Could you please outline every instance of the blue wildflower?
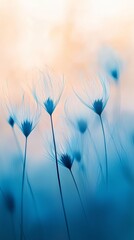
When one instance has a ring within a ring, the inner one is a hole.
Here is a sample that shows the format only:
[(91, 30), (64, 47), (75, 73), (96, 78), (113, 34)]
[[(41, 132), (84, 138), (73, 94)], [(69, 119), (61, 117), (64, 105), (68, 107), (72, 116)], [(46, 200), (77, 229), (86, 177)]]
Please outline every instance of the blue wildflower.
[(117, 84), (120, 79), (121, 70), (122, 66), (122, 63), (119, 56), (118, 55), (113, 49), (108, 48), (104, 47), (106, 48), (102, 48), (100, 52), (100, 63), (102, 67), (109, 77), (110, 76)]
[[(78, 100), (75, 96), (71, 96), (73, 97), (68, 98), (65, 104), (64, 109), (66, 116), (66, 118), (70, 124), (82, 134), (84, 134), (88, 129), (88, 124), (89, 118), (87, 110), (82, 104), (80, 105)], [(79, 103), (79, 108), (78, 106)]]
[(13, 128), (15, 123), (14, 118), (10, 115), (8, 119), (8, 121), (9, 125)]
[(54, 103), (52, 99), (48, 98), (44, 103), (44, 104), (46, 111), (50, 114), (48, 115), (52, 115), (53, 111), (54, 111), (55, 107)]
[(17, 107), (16, 113), (14, 113), (14, 118), (15, 122), (18, 126), (26, 138), (27, 138), (36, 126), (39, 120), (40, 114), (40, 110), (39, 106), (35, 103), (32, 102), (32, 99), (27, 99), (26, 101), (26, 97), (23, 95), (21, 104), (18, 106)]
[(74, 159), (72, 159), (72, 157), (67, 153), (63, 154), (61, 154), (60, 161), (63, 165), (64, 166), (70, 170), (71, 170), (73, 163)]
[(81, 88), (81, 93), (79, 94), (75, 91), (76, 96), (78, 97), (83, 104), (95, 112), (96, 114), (101, 115), (107, 103), (109, 96), (109, 89), (107, 80), (103, 78), (100, 76), (99, 78), (100, 82), (99, 87), (101, 87), (101, 89), (99, 89), (96, 81), (91, 84), (92, 83), (87, 80), (86, 80), (83, 91), (83, 93)]
[(50, 72), (48, 69), (44, 72), (39, 73), (41, 74), (40, 78), (38, 82), (34, 87), (33, 90), (33, 95), (35, 99), (47, 112), (50, 116), (52, 115), (56, 107), (59, 102), (63, 91), (64, 85), (64, 79), (60, 77), (56, 77), (55, 74), (54, 75), (52, 71)]

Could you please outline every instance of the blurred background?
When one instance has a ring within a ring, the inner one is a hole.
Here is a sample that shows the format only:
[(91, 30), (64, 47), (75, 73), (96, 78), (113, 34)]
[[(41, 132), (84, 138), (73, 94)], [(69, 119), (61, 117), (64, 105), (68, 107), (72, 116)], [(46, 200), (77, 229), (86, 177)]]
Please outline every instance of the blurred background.
[[(133, 85), (133, 65), (134, 61), (133, 57), (134, 45), (134, 30), (133, 26), (134, 22), (134, 4), (133, 0), (77, 0), (55, 0), (57, 1), (49, 0), (16, 0), (12, 1), (8, 0), (1, 0), (0, 5), (0, 81), (4, 81), (8, 78), (13, 84), (13, 88), (19, 81), (27, 81), (34, 68), (41, 68), (45, 65), (50, 65), (57, 71), (64, 73), (68, 81), (71, 81), (75, 76), (76, 72), (81, 69), (91, 69), (96, 62), (99, 49), (105, 46), (109, 46), (119, 53), (125, 65), (122, 77), (124, 81), (122, 84), (122, 90), (126, 98), (126, 107), (133, 108), (130, 103), (133, 99), (131, 94)], [(129, 92), (129, 98), (127, 93)]]
[[(60, 134), (70, 134), (72, 128), (66, 121), (64, 111), (64, 102), (72, 93), (71, 88), (77, 81), (80, 74), (84, 72), (86, 76), (101, 69), (101, 55), (105, 49), (110, 49), (118, 55), (122, 64), (119, 84), (110, 81), (110, 98), (104, 114), (104, 123), (106, 131), (106, 139), (108, 143), (108, 154), (110, 167), (110, 195), (105, 196), (104, 185), (101, 180), (97, 186), (98, 172), (97, 158), (88, 134), (80, 139), (85, 153), (84, 157), (90, 156), (90, 160), (87, 166), (88, 177), (92, 186), (87, 186), (96, 189), (88, 193), (89, 205), (86, 206), (86, 198), (80, 176), (79, 164), (75, 163), (74, 172), (88, 213), (91, 239), (96, 240), (111, 240), (116, 239), (133, 240), (134, 234), (134, 193), (133, 189), (134, 183), (134, 166), (133, 162), (134, 132), (133, 120), (134, 114), (134, 23), (134, 0), (12, 0), (0, 0), (0, 97), (1, 103), (0, 130), (0, 187), (14, 196), (14, 213), (4, 208), (1, 200), (0, 205), (3, 216), (0, 220), (0, 240), (9, 240), (9, 236), (14, 235), (19, 236), (20, 200), (20, 189), (22, 169), (19, 161), (23, 154), (24, 148), (24, 137), (15, 124), (15, 131), (21, 151), (16, 144), (12, 129), (7, 122), (9, 115), (5, 105), (6, 94), (4, 88), (8, 81), (9, 101), (18, 101), (20, 93), (18, 89), (20, 85), (30, 86), (32, 80), (36, 78), (37, 71), (47, 66), (52, 67), (57, 74), (65, 74), (66, 85), (63, 95), (54, 115), (54, 123), (57, 139), (62, 139)], [(42, 116), (36, 129), (30, 134), (28, 145), (28, 155), (27, 172), (36, 198), (37, 210), (33, 206), (33, 201), (26, 184), (25, 195), (25, 229), (28, 240), (51, 240), (55, 239), (60, 240), (67, 239), (65, 224), (63, 217), (57, 183), (54, 161), (50, 161), (51, 143), (50, 124), (48, 116), (42, 109)], [(89, 232), (82, 213), (79, 201), (67, 169), (60, 167), (66, 207), (72, 239), (87, 240)], [(101, 160), (104, 164), (104, 148), (99, 120), (92, 113), (88, 119), (87, 108), (86, 117)], [(72, 112), (72, 118), (75, 119), (75, 111), (79, 106), (72, 101), (70, 105)], [(120, 157), (125, 163), (125, 169), (120, 164)]]

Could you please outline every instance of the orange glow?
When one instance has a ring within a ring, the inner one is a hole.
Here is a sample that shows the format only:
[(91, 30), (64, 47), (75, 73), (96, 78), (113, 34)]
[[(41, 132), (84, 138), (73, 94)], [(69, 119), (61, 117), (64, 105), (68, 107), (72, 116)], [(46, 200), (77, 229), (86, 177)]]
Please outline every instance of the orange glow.
[[(132, 9), (134, 9), (134, 4), (133, 0), (128, 1), (124, 0), (111, 1), (105, 0), (84, 0), (74, 1), (61, 0), (55, 1), (51, 0), (16, 0), (12, 1), (8, 0), (2, 0), (0, 4), (0, 77), (1, 81), (10, 80), (14, 83), (13, 88), (18, 83), (24, 81), (28, 81), (27, 76), (30, 77), (30, 73), (35, 69), (44, 67), (45, 65), (49, 65), (59, 72), (64, 73), (67, 79), (71, 81), (81, 69), (86, 70), (90, 70), (96, 63), (97, 50), (103, 45), (109, 45), (117, 50), (125, 60), (129, 62), (129, 66), (127, 66), (128, 71), (132, 73), (129, 76), (129, 81), (131, 85), (133, 72), (132, 68), (133, 64), (131, 53), (134, 48), (134, 32), (132, 31), (134, 23), (134, 17)], [(130, 86), (127, 81), (127, 89)]]

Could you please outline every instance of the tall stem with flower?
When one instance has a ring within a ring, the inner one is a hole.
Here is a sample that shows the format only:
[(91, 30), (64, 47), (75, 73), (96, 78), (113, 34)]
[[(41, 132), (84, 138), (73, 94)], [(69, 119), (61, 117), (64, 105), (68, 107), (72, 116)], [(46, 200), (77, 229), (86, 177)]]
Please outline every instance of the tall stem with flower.
[(41, 72), (41, 78), (36, 87), (36, 88), (33, 89), (33, 95), (35, 99), (46, 111), (50, 117), (50, 121), (52, 136), (53, 145), (54, 149), (55, 158), (56, 170), (58, 183), (60, 194), (62, 207), (65, 221), (67, 231), (68, 239), (71, 240), (69, 228), (66, 211), (64, 202), (62, 189), (60, 175), (58, 163), (57, 151), (56, 144), (55, 133), (54, 129), (53, 116), (54, 111), (57, 105), (58, 104), (62, 94), (64, 86), (64, 83), (63, 78), (59, 85), (59, 82), (60, 78), (56, 79), (55, 76), (53, 76), (52, 72), (46, 71), (45, 73)]
[(20, 224), (21, 228), (20, 228), (21, 230), (20, 235), (20, 239), (22, 240), (23, 238), (23, 206), (24, 198), (23, 200), (24, 196), (24, 184), (25, 178), (26, 166), (27, 152), (27, 142), (28, 138), (26, 136), (25, 141), (25, 148), (24, 153), (23, 166), (22, 179), (21, 194), (21, 219)]
[[(14, 126), (15, 124), (15, 119), (14, 121), (13, 116), (10, 115), (9, 119), (8, 117), (8, 122), (12, 129), (13, 134), (16, 145), (18, 149), (18, 151), (20, 155), (20, 157), (22, 161), (22, 165), (23, 165), (23, 161), (24, 159), (21, 147), (17, 136), (15, 130)], [(31, 195), (35, 210), (36, 214), (37, 217), (40, 222), (38, 211), (37, 204), (33, 189), (28, 175), (26, 171), (26, 179), (29, 190)]]
[[(107, 188), (108, 186), (109, 177), (108, 168), (108, 158), (107, 153), (106, 136), (104, 126), (102, 118), (102, 114), (107, 103), (109, 97), (108, 90), (108, 85), (107, 80), (101, 77), (100, 78), (100, 79), (102, 90), (103, 91), (101, 96), (99, 98), (98, 96), (94, 99), (96, 100), (91, 100), (89, 96), (88, 90), (90, 91), (89, 87), (89, 83), (87, 81), (87, 86), (84, 90), (84, 94), (86, 94), (82, 97), (75, 92), (75, 93), (82, 103), (89, 108), (95, 112), (99, 117), (102, 131), (104, 143), (105, 159), (105, 166), (106, 184)], [(96, 94), (96, 88), (94, 93)]]
[(70, 154), (66, 153), (62, 153), (60, 157), (60, 158), (59, 162), (65, 167), (69, 170), (70, 173), (75, 187), (78, 194), (78, 195), (80, 202), (83, 212), (83, 213), (85, 217), (86, 221), (88, 221), (88, 219), (83, 203), (79, 189), (73, 173), (72, 171), (73, 161), (74, 163), (74, 159), (73, 156), (72, 158)]
[(70, 236), (69, 228), (67, 219), (65, 207), (64, 202), (63, 196), (61, 183), (59, 170), (58, 161), (57, 154), (56, 143), (54, 130), (53, 121), (52, 115), (50, 115), (50, 119), (51, 125), (52, 134), (54, 149), (55, 156), (56, 166), (57, 176), (59, 187), (61, 199), (63, 210), (66, 224), (68, 236), (69, 239), (71, 239)]
[[(22, 100), (20, 106), (18, 106), (17, 112), (13, 117), (14, 121), (18, 126), (23, 134), (25, 138), (24, 156), (23, 160), (22, 173), (21, 194), (21, 200), (20, 219), (20, 240), (22, 240), (24, 235), (24, 190), (25, 184), (26, 168), (27, 156), (27, 152), (28, 138), (31, 133), (36, 126), (39, 120), (40, 113), (40, 109), (36, 106), (35, 112), (31, 112), (34, 110), (31, 107), (31, 102), (28, 101), (28, 102), (25, 101), (25, 97), (23, 94)], [(13, 128), (14, 124), (12, 127)]]

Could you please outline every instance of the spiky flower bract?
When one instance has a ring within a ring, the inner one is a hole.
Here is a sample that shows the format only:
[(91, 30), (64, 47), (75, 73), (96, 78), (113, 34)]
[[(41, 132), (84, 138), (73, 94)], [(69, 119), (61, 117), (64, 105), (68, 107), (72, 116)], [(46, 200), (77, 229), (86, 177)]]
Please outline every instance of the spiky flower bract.
[(80, 142), (76, 134), (75, 135), (73, 131), (71, 131), (69, 135), (65, 137), (61, 136), (63, 137), (60, 145), (58, 150), (59, 162), (61, 165), (65, 167), (71, 171), (74, 161), (80, 162), (82, 158), (82, 151)]
[(60, 159), (60, 161), (63, 165), (64, 166), (70, 170), (71, 170), (73, 162), (73, 158), (72, 160), (71, 156), (68, 155), (70, 154), (64, 153), (66, 154), (61, 154)]
[(80, 192), (76, 181), (72, 170), (73, 164), (76, 159), (79, 162), (81, 160), (81, 156), (80, 149), (78, 150), (77, 151), (74, 147), (76, 142), (77, 148), (78, 146), (78, 139), (73, 135), (70, 136), (64, 138), (64, 145), (62, 141), (62, 144), (60, 148), (59, 157), (59, 163), (63, 166), (68, 169), (70, 173), (74, 184), (79, 197), (80, 202), (86, 219), (88, 219), (87, 218), (83, 204), (83, 201), (82, 201)]
[(70, 235), (67, 217), (65, 208), (63, 195), (62, 190), (60, 175), (58, 163), (57, 151), (57, 147), (56, 143), (54, 126), (53, 119), (53, 113), (57, 105), (58, 104), (62, 94), (64, 86), (64, 78), (59, 77), (57, 78), (52, 72), (47, 69), (45, 72), (40, 72), (40, 79), (38, 80), (38, 84), (35, 84), (37, 85), (33, 87), (33, 95), (35, 99), (46, 111), (48, 113), (50, 117), (50, 121), (52, 137), (53, 144), (54, 150), (54, 154), (56, 170), (58, 183), (60, 194), (62, 207), (64, 215), (66, 226), (68, 238), (70, 240)]
[(40, 114), (40, 109), (36, 102), (32, 97), (30, 99), (30, 96), (25, 94), (22, 91), (21, 99), (20, 103), (14, 103), (14, 107), (10, 108), (12, 109), (12, 114), (14, 121), (18, 126), (25, 137), (25, 144), (24, 155), (22, 173), (21, 194), (21, 207), (20, 212), (21, 210), (20, 217), (20, 238), (21, 240), (23, 239), (24, 223), (23, 213), (24, 201), (24, 190), (25, 180), (26, 168), (27, 150), (27, 146), (28, 138), (31, 133), (36, 126), (39, 120)]
[(83, 104), (93, 111), (99, 116), (101, 125), (104, 143), (105, 156), (105, 160), (106, 178), (106, 186), (108, 186), (108, 167), (107, 152), (106, 139), (104, 125), (102, 119), (102, 114), (104, 110), (108, 100), (109, 96), (109, 86), (107, 81), (108, 80), (101, 76), (99, 76), (99, 81), (96, 82), (95, 80), (91, 82), (91, 80), (82, 81), (81, 85), (79, 87), (81, 92), (78, 93), (75, 88), (75, 93), (76, 95)]
[(98, 79), (90, 80), (90, 79), (85, 80), (85, 81), (82, 79), (83, 80), (80, 86), (80, 88), (79, 90), (75, 89), (75, 93), (76, 95), (80, 100), (83, 104), (92, 110), (97, 114), (100, 116), (102, 113), (107, 103), (109, 96), (109, 85), (106, 78), (99, 76)]
[(14, 112), (14, 118), (15, 122), (18, 126), (26, 138), (28, 137), (36, 126), (39, 120), (40, 114), (40, 108), (35, 101), (33, 103), (33, 99), (30, 99), (30, 97), (25, 95), (23, 95), (22, 98), (20, 105), (16, 106), (16, 112)]
[(8, 121), (9, 125), (13, 128), (15, 123), (14, 118), (10, 115), (7, 121)]
[(33, 90), (33, 95), (35, 99), (46, 111), (50, 116), (52, 115), (61, 97), (64, 87), (64, 78), (60, 76), (60, 77), (54, 74), (52, 70), (50, 71), (48, 68), (43, 72), (44, 71), (40, 71), (40, 76), (37, 83), (34, 83)]
[(104, 108), (103, 105), (103, 100), (101, 99), (97, 99), (99, 100), (95, 100), (93, 104), (93, 108), (96, 114), (97, 113), (98, 115), (102, 115), (101, 114)]

